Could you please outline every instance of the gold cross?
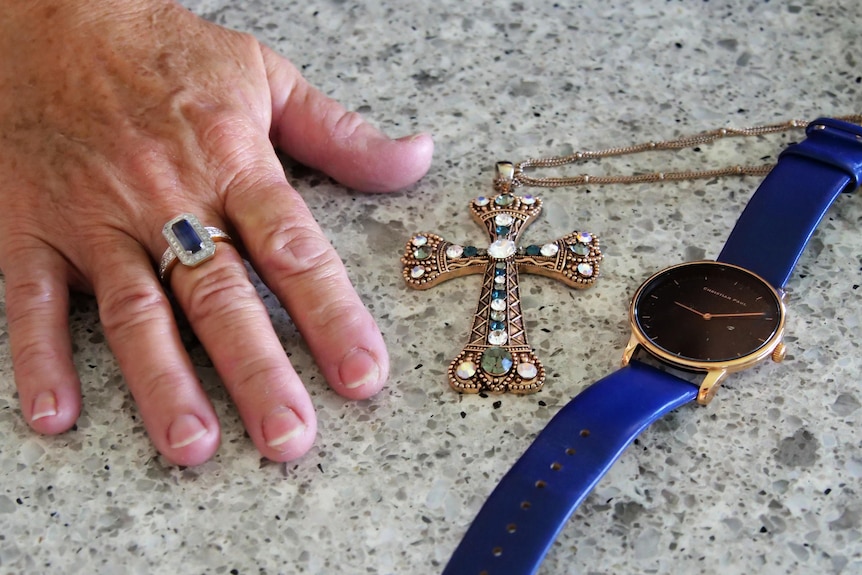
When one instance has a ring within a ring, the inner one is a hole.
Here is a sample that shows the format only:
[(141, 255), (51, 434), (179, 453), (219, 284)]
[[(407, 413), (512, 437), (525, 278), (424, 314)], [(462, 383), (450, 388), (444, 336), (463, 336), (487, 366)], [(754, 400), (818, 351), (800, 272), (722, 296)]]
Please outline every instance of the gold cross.
[(519, 248), (517, 242), (524, 229), (540, 215), (542, 200), (531, 195), (518, 196), (512, 193), (514, 167), (511, 163), (502, 162), (497, 165), (496, 196), (475, 198), (469, 206), (473, 217), (488, 232), (491, 242), (487, 248), (454, 244), (432, 233), (416, 234), (408, 240), (402, 259), (403, 276), (408, 286), (415, 289), (428, 289), (444, 281), (465, 275), (483, 273), (482, 288), (468, 343), (448, 368), (449, 383), (455, 390), (468, 393), (495, 392), (531, 393), (539, 390), (544, 383), (546, 371), (528, 343), (522, 310), (518, 279), (519, 272), (538, 274), (556, 279), (573, 288), (586, 288), (593, 284), (598, 275), (602, 256), (598, 238), (590, 233), (576, 231), (549, 243)]

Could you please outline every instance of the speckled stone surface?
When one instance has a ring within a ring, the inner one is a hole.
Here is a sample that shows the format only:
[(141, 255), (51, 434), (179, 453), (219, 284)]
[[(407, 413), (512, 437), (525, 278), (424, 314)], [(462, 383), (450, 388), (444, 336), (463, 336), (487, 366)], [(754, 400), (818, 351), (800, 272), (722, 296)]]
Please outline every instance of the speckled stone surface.
[[(189, 338), (191, 353), (223, 422), (223, 444), (215, 460), (197, 468), (173, 468), (155, 454), (103, 337), (95, 304), (84, 297), (73, 300), (72, 325), (86, 403), (76, 429), (56, 438), (32, 434), (19, 414), (5, 329), (5, 304), (0, 316), (0, 573), (438, 574), (489, 491), (558, 409), (591, 382), (615, 369), (628, 335), (626, 315), (629, 294), (653, 271), (678, 261), (715, 256), (758, 179), (560, 190), (544, 193), (546, 213), (524, 238), (537, 243), (582, 228), (601, 234), (606, 255), (600, 282), (590, 291), (574, 291), (546, 278), (522, 277), (522, 294), (531, 342), (549, 370), (546, 388), (536, 396), (462, 397), (448, 388), (445, 369), (464, 343), (479, 290), (478, 278), (461, 278), (421, 293), (404, 288), (398, 254), (413, 231), (431, 230), (453, 241), (486, 241), (466, 210), (471, 197), (490, 192), (494, 161), (662, 139), (725, 125), (737, 126), (862, 111), (862, 4), (855, 0), (718, 1), (440, 2), (187, 0), (189, 8), (219, 23), (253, 33), (292, 59), (313, 83), (395, 136), (426, 130), (437, 138), (431, 173), (408, 192), (379, 197), (354, 193), (313, 172), (287, 163), (288, 173), (327, 231), (383, 331), (392, 355), (391, 382), (371, 401), (351, 404), (329, 391), (288, 317), (263, 290), (284, 345), (309, 388), (320, 417), (318, 442), (306, 457), (286, 465), (260, 461), (203, 351)], [(862, 197), (842, 197), (826, 217), (792, 278), (787, 362), (732, 376), (709, 408), (684, 407), (651, 428), (627, 452), (568, 523), (539, 571), (544, 575), (654, 573), (852, 574), (862, 572), (862, 355), (858, 338), (862, 316)], [(772, 160), (796, 134), (590, 166), (589, 170), (640, 170)]]

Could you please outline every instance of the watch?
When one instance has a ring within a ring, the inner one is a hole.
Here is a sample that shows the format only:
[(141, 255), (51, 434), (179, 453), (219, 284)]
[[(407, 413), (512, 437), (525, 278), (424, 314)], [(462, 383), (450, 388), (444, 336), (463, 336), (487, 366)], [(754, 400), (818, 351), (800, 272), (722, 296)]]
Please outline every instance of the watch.
[[(840, 193), (856, 191), (862, 181), (862, 126), (827, 118), (809, 123), (804, 140), (787, 148), (749, 201), (716, 260), (678, 264), (653, 274), (637, 290), (628, 309), (632, 334), (623, 354), (622, 368), (586, 388), (556, 414), (491, 493), (448, 562), (443, 575), (526, 575), (534, 573), (569, 517), (626, 448), (651, 423), (676, 408), (692, 402), (708, 404), (721, 382), (730, 374), (771, 359), (779, 363), (784, 357), (785, 308), (783, 287), (818, 223)], [(702, 376), (696, 385), (674, 371), (694, 373)]]

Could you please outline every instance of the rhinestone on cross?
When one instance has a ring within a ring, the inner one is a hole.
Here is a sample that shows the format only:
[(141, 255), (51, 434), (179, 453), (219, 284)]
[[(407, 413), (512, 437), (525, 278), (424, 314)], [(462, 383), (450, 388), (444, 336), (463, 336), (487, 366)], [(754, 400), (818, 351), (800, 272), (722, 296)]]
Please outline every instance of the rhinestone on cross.
[(449, 383), (455, 390), (466, 393), (495, 392), (532, 393), (542, 388), (546, 375), (544, 368), (528, 343), (519, 290), (518, 272), (537, 274), (553, 278), (575, 288), (588, 288), (597, 278), (602, 257), (598, 238), (590, 233), (576, 231), (549, 243), (519, 247), (517, 242), (524, 229), (540, 215), (542, 200), (531, 195), (518, 196), (512, 192), (513, 168), (512, 163), (502, 162), (497, 165), (496, 196), (475, 198), (469, 206), (473, 217), (488, 233), (491, 242), (487, 247), (453, 244), (432, 233), (416, 234), (408, 240), (402, 260), (404, 278), (408, 286), (417, 289), (427, 289), (449, 279), (471, 274), (483, 274), (482, 288), (468, 343), (448, 368)]

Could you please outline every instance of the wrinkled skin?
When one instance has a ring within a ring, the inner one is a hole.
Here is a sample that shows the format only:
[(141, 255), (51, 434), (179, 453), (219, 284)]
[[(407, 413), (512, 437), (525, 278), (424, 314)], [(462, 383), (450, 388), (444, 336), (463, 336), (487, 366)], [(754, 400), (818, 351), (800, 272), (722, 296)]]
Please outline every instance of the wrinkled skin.
[(272, 146), (357, 190), (382, 192), (405, 188), (428, 170), (433, 144), (426, 134), (393, 141), (307, 84), (295, 67), (248, 36), (207, 23), (173, 2), (161, 0), (56, 0), (27, 2), (0, 0), (0, 227), (0, 268), (5, 276), (8, 328), (22, 413), (34, 430), (50, 435), (72, 427), (81, 410), (80, 383), (73, 364), (68, 322), (69, 290), (95, 294), (104, 330), (155, 446), (169, 461), (188, 466), (211, 458), (219, 446), (219, 422), (182, 345), (168, 297), (153, 268), (166, 247), (160, 228), (177, 213), (192, 212), (206, 225), (222, 228), (233, 236), (235, 244), (219, 243), (215, 258), (194, 269), (176, 265), (169, 279), (171, 290), (228, 389), (258, 450), (271, 460), (286, 461), (303, 455), (315, 441), (316, 419), (309, 397), (280, 344), (265, 308), (246, 274), (240, 249), (294, 319), (332, 389), (350, 399), (368, 398), (380, 390), (388, 374), (388, 357), (378, 328), (351, 285), (342, 263), (286, 177)]

